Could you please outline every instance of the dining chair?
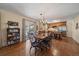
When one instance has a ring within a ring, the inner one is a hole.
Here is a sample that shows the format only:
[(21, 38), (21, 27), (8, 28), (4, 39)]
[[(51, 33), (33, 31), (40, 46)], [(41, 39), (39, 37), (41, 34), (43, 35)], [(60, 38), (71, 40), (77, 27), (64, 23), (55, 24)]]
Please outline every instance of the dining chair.
[(52, 35), (50, 33), (50, 35), (44, 38), (41, 42), (42, 47), (45, 47), (46, 48), (46, 52), (48, 48), (49, 49), (51, 47), (50, 44), (50, 40), (52, 39)]
[(30, 51), (29, 52), (31, 56), (31, 49), (34, 48), (35, 48), (35, 57), (37, 53), (37, 49), (41, 49), (39, 48), (40, 44), (40, 43), (37, 39), (33, 34), (32, 32), (30, 35), (29, 33), (29, 37), (31, 44)]

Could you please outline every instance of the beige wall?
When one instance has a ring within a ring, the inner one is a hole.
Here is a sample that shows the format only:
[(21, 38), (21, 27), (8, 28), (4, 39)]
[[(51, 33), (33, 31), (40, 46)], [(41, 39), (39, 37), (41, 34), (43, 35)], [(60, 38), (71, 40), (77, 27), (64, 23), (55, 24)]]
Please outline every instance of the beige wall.
[(1, 46), (1, 12), (0, 14), (0, 48)]
[(13, 13), (8, 12), (4, 11), (1, 10), (1, 26), (2, 38), (2, 46), (5, 46), (6, 45), (7, 35), (7, 31), (6, 30), (8, 26), (7, 27), (7, 22), (10, 21), (18, 22), (19, 24), (19, 26), (18, 26), (20, 29), (20, 42), (22, 39), (22, 17)]
[(76, 27), (76, 23), (78, 23), (79, 25), (79, 16), (77, 16), (71, 19), (68, 19), (67, 22), (67, 34), (68, 36), (73, 38), (75, 41), (79, 43), (79, 27), (77, 30)]
[(68, 19), (66, 24), (67, 26), (67, 36), (72, 37), (72, 22), (73, 20)]
[[(1, 39), (0, 40), (2, 42), (2, 46), (6, 46), (6, 40), (7, 40), (7, 31), (6, 30), (8, 26), (7, 26), (7, 23), (8, 21), (14, 21), (14, 22), (18, 22), (19, 23), (19, 26), (18, 26), (20, 28), (20, 41), (22, 41), (22, 19), (25, 18), (26, 20), (32, 20), (33, 21), (35, 19), (27, 18), (27, 17), (24, 17), (19, 15), (8, 11), (0, 10), (1, 13), (1, 31), (2, 33), (1, 34), (2, 36), (0, 37)], [(1, 37), (2, 37), (2, 38)], [(1, 40), (2, 40), (2, 41)]]

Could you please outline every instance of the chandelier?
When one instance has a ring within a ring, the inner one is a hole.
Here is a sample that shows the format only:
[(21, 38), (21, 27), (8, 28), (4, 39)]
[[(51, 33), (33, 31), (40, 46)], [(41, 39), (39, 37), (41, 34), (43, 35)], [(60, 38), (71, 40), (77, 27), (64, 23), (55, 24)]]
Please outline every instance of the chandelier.
[(47, 23), (47, 21), (42, 13), (40, 13), (41, 18), (42, 17), (41, 21), (43, 24), (44, 25), (48, 24)]

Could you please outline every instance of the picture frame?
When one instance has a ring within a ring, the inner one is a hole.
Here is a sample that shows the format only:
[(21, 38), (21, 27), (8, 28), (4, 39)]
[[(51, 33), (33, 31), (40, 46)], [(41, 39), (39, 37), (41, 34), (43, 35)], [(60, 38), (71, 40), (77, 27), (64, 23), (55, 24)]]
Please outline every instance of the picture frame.
[(78, 29), (79, 27), (78, 21), (76, 24), (76, 29)]

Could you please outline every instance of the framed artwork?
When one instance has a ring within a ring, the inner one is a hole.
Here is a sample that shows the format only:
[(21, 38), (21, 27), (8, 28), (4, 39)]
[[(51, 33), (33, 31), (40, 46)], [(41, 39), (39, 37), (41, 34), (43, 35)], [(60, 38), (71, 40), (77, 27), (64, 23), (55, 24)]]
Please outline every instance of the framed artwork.
[(78, 29), (79, 27), (78, 21), (76, 24), (76, 29)]

